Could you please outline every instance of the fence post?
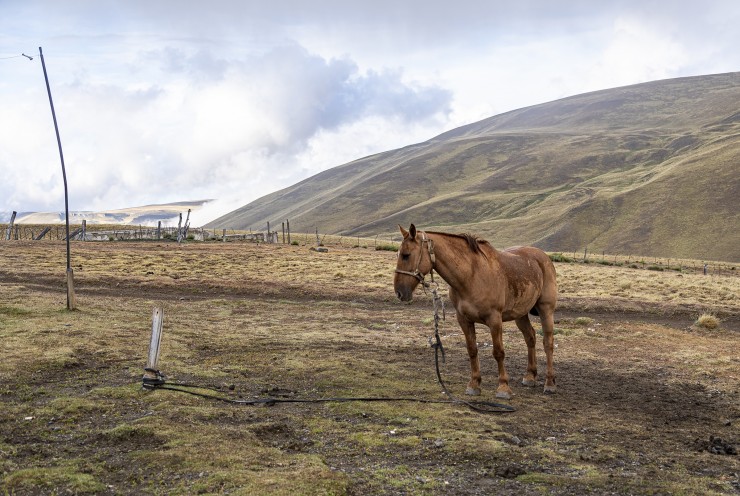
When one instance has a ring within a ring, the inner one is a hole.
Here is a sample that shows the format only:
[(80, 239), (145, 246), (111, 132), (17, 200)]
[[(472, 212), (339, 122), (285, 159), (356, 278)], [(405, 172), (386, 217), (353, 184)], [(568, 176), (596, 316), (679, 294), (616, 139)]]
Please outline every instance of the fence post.
[(183, 239), (187, 239), (188, 232), (189, 228), (189, 217), (192, 209), (188, 209), (186, 220), (185, 224), (183, 228), (183, 233), (182, 237)]
[(177, 242), (178, 244), (181, 243), (182, 239), (182, 228), (181, 230), (182, 222), (182, 213), (179, 213), (179, 217), (177, 235)]
[(282, 226), (282, 242), (284, 245), (286, 240), (285, 231), (285, 224), (283, 221)]
[(289, 219), (286, 219), (287, 231), (287, 238), (288, 244), (291, 244), (290, 229)]
[(8, 227), (7, 227), (5, 239), (9, 240), (11, 239), (11, 235), (14, 223), (17, 213), (16, 211), (13, 211), (11, 217)]
[(154, 307), (152, 317), (152, 332), (145, 371), (143, 378), (143, 385), (155, 384), (162, 379), (157, 366), (159, 354), (163, 321), (163, 310), (158, 307)]

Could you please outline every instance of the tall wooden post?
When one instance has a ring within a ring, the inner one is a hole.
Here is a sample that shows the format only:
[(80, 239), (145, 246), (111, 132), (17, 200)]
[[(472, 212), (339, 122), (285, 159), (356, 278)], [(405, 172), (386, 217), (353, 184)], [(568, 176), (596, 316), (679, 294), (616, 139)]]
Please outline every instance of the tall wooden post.
[(65, 195), (65, 216), (66, 234), (67, 288), (67, 310), (74, 310), (76, 306), (73, 283), (73, 272), (71, 266), (69, 226), (69, 220), (68, 191), (66, 173), (61, 141), (51, 92), (43, 54), (42, 47), (39, 47), (39, 53), (46, 84), (56, 135), (62, 170)]
[(286, 239), (285, 224), (283, 221), (282, 226), (282, 243), (285, 244)]
[(288, 244), (291, 244), (290, 229), (289, 218), (287, 221), (286, 219), (287, 233), (287, 238)]

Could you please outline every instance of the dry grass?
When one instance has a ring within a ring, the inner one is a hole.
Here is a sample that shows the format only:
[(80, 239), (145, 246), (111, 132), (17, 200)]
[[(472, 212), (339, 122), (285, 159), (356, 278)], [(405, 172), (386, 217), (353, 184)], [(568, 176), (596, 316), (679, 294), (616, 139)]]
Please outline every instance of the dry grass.
[[(307, 397), (380, 395), (440, 398), (427, 340), (432, 331), (430, 296), (419, 293), (413, 306), (397, 302), (391, 289), (396, 253), (331, 245), (328, 253), (310, 252), (307, 247), (218, 243), (210, 244), (126, 243), (72, 244), (79, 311), (64, 311), (64, 243), (0, 243), (0, 313), (0, 401), (0, 490), (13, 494), (65, 493), (174, 494), (216, 493), (255, 494), (405, 494), (650, 493), (720, 494), (732, 491), (735, 458), (695, 451), (693, 441), (714, 434), (730, 440), (740, 438), (737, 423), (723, 424), (738, 417), (737, 360), (739, 303), (732, 298), (721, 302), (725, 325), (716, 331), (689, 330), (697, 305), (718, 311), (717, 295), (736, 287), (734, 279), (704, 278), (580, 264), (557, 264), (563, 297), (556, 339), (557, 396), (515, 385), (517, 414), (505, 417), (477, 415), (461, 406), (399, 403), (347, 403), (243, 408), (164, 391), (144, 392), (140, 386), (151, 326), (151, 307), (164, 306), (165, 318), (160, 368), (172, 379), (214, 386), (233, 398), (280, 394)], [(441, 334), (449, 357), (443, 373), (454, 393), (463, 389), (469, 369), (460, 332), (449, 312)], [(512, 383), (523, 375), (527, 359), (520, 333), (508, 322), (504, 337)], [(490, 353), (490, 337), (480, 331), (485, 399), (491, 399), (495, 374)], [(691, 294), (665, 308), (662, 291), (693, 286)], [(612, 296), (622, 279), (634, 282), (622, 296)], [(611, 302), (611, 318), (597, 309)], [(690, 309), (674, 315), (683, 300)], [(653, 323), (655, 314), (669, 321)], [(646, 303), (658, 313), (644, 312)]]
[(695, 326), (710, 330), (718, 329), (720, 325), (720, 320), (715, 316), (711, 314), (701, 314), (695, 322)]
[(706, 276), (700, 273), (668, 271), (655, 271), (613, 266), (603, 266), (592, 264), (557, 264), (559, 289), (562, 295), (568, 297), (595, 299), (605, 299), (620, 298), (646, 305), (654, 304), (659, 305), (670, 304), (676, 307), (696, 307), (723, 312), (725, 308), (734, 309), (740, 307), (740, 278), (729, 272), (723, 276)]

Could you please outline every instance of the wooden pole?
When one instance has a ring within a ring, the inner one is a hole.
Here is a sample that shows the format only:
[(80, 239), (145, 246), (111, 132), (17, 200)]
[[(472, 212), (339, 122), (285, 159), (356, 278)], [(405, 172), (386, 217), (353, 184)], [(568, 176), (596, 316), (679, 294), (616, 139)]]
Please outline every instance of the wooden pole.
[(34, 238), (34, 240), (41, 240), (51, 229), (52, 228), (48, 226), (44, 228), (39, 235)]
[(68, 310), (76, 310), (76, 297), (74, 288), (73, 275), (73, 271), (71, 267), (67, 269), (67, 306)]
[(282, 243), (285, 244), (286, 239), (285, 224), (283, 221), (282, 226)]
[(188, 209), (186, 220), (183, 230), (183, 238), (186, 239), (187, 239), (187, 235), (189, 228), (189, 218), (191, 211), (191, 209)]
[(181, 242), (182, 238), (182, 227), (181, 229), (182, 222), (182, 213), (179, 213), (178, 229), (177, 234), (177, 242), (178, 244)]
[(161, 376), (158, 369), (158, 361), (160, 349), (162, 327), (163, 325), (163, 309), (158, 307), (154, 307), (152, 317), (152, 331), (145, 371), (143, 378), (144, 385), (161, 383)]
[(61, 141), (51, 92), (43, 54), (42, 47), (39, 47), (39, 52), (52, 114), (56, 135), (62, 170), (65, 195), (65, 214), (66, 236), (66, 241), (67, 281), (68, 288), (67, 293), (67, 310), (74, 310), (76, 307), (74, 299), (73, 274), (71, 266), (69, 227), (69, 208), (67, 180)]
[(287, 230), (287, 238), (288, 244), (291, 244), (290, 231), (290, 227), (289, 220), (286, 220)]
[(16, 211), (13, 211), (11, 217), (10, 221), (6, 230), (6, 234), (5, 238), (6, 240), (10, 240), (11, 239), (11, 235), (14, 223), (17, 213)]

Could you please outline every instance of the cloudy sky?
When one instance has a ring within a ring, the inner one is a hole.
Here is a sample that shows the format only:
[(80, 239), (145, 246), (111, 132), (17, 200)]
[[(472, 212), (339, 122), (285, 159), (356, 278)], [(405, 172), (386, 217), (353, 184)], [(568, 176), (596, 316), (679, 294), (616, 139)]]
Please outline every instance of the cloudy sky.
[(444, 131), (503, 112), (580, 93), (659, 79), (740, 70), (740, 3), (736, 0), (671, 1), (441, 0), (209, 0), (0, 0), (0, 211), (58, 211), (64, 208), (63, 184), (55, 135), (38, 50), (42, 46), (62, 139), (72, 210), (103, 210), (187, 200), (217, 199), (193, 217), (197, 226), (264, 195), (351, 160), (428, 139)]

